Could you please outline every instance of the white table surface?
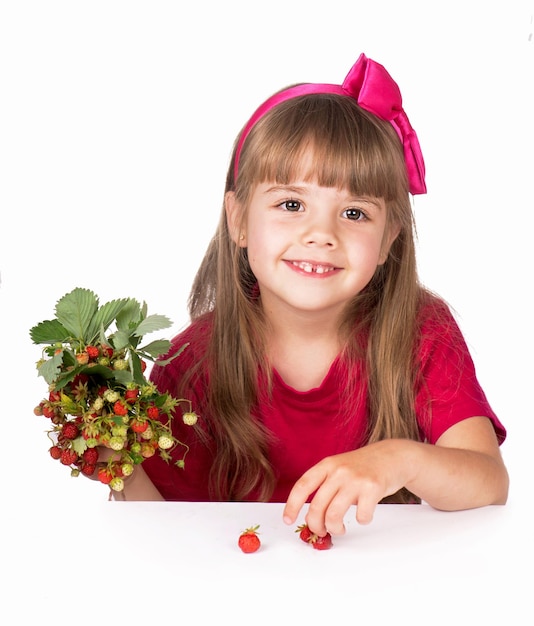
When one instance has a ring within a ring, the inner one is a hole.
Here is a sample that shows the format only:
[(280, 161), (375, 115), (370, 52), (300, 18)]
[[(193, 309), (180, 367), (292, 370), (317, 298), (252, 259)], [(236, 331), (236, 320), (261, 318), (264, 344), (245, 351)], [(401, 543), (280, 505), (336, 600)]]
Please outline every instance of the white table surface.
[[(98, 503), (28, 503), (22, 515), (20, 507), (4, 509), (3, 583), (0, 595), (3, 616), (11, 615), (4, 624), (46, 624), (155, 624), (165, 620), (165, 624), (324, 624), (338, 622), (361, 624), (534, 624), (532, 559), (534, 555), (531, 521), (516, 515), (511, 505), (450, 513), (437, 511), (426, 505), (380, 505), (370, 526), (357, 525), (352, 508), (346, 516), (346, 535), (334, 537), (334, 547), (326, 552), (311, 549), (281, 520), (283, 504), (127, 503), (103, 501)], [(256, 554), (242, 554), (236, 543), (242, 529), (260, 523), (262, 547)], [(517, 609), (519, 617), (510, 621), (509, 616)]]

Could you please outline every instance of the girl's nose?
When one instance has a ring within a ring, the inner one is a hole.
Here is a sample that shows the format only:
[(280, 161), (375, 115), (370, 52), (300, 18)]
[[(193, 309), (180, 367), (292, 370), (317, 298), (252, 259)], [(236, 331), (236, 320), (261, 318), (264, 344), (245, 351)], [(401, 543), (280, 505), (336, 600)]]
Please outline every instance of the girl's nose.
[(314, 219), (310, 220), (304, 232), (304, 240), (306, 245), (311, 246), (325, 246), (332, 247), (336, 245), (337, 239), (334, 226), (331, 219), (327, 216), (321, 217), (317, 215)]

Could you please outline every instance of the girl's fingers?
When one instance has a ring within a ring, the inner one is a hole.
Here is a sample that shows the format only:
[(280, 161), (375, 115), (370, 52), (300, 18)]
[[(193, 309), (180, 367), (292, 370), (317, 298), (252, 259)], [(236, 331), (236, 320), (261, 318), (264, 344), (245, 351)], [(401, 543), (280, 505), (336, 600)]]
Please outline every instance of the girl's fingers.
[(288, 497), (283, 513), (283, 521), (287, 524), (294, 524), (302, 508), (312, 493), (324, 482), (326, 475), (316, 466), (306, 472), (294, 485)]
[[(327, 482), (322, 484), (310, 502), (306, 516), (306, 522), (311, 531), (320, 536), (324, 536), (330, 529), (327, 523), (327, 513), (332, 506), (333, 508), (329, 519), (333, 530), (333, 534), (340, 534), (339, 527), (338, 511), (340, 499), (336, 503), (337, 489)], [(341, 518), (341, 533), (345, 532), (344, 531), (343, 523)]]
[(368, 524), (372, 522), (377, 503), (378, 503), (376, 499), (362, 496), (357, 503), (356, 514), (356, 519), (358, 523), (364, 525)]

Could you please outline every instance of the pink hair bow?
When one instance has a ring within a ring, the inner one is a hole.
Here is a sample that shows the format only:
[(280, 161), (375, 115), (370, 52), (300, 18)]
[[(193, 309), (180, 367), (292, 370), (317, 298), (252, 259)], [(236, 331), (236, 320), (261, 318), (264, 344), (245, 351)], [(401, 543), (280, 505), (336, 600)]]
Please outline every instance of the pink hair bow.
[(341, 85), (307, 83), (291, 87), (272, 96), (257, 109), (243, 130), (237, 146), (235, 161), (235, 176), (237, 180), (238, 162), (242, 146), (250, 130), (259, 119), (268, 111), (282, 102), (303, 95), (323, 93), (335, 93), (353, 98), (360, 106), (378, 117), (391, 123), (398, 135), (402, 143), (410, 191), (413, 195), (426, 193), (424, 160), (416, 133), (402, 107), (402, 97), (398, 86), (383, 66), (361, 54)]
[(402, 106), (402, 98), (399, 87), (384, 67), (362, 54), (347, 75), (342, 85), (342, 89), (358, 103), (362, 108), (391, 123), (395, 129), (402, 143), (410, 187), (410, 193), (415, 194), (426, 194), (425, 173), (425, 165), (417, 136)]

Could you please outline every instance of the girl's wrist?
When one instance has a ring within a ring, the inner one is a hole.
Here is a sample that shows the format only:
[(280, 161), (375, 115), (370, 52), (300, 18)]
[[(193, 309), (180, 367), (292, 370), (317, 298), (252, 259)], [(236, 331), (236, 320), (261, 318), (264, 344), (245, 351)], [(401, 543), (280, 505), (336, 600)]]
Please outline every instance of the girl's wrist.
[(108, 501), (126, 501), (126, 497), (124, 491), (124, 489), (120, 491), (114, 490), (110, 488), (109, 496), (108, 497)]

